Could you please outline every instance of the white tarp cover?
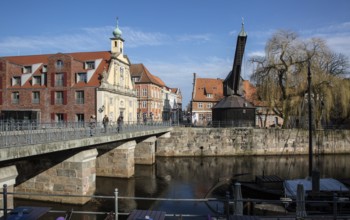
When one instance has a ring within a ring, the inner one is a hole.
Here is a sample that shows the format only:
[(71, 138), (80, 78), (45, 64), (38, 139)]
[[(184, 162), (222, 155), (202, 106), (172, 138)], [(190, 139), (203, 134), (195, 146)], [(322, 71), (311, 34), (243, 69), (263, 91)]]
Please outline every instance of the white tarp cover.
[[(286, 196), (295, 199), (297, 195), (297, 188), (298, 184), (303, 184), (305, 193), (305, 196), (307, 196), (307, 192), (312, 190), (312, 180), (310, 179), (296, 179), (292, 180), (285, 180), (284, 185)], [(342, 183), (335, 179), (329, 178), (324, 178), (320, 179), (320, 191), (324, 191), (345, 192), (350, 190)]]

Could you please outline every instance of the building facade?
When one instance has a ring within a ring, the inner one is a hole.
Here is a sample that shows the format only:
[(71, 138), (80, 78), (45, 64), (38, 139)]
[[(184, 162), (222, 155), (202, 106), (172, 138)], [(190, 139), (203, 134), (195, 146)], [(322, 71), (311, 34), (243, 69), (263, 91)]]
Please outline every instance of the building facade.
[(197, 78), (195, 72), (193, 75), (193, 87), (191, 103), (191, 115), (192, 119), (191, 120), (193, 124), (198, 125), (206, 125), (212, 121), (212, 107), (217, 103), (223, 98), (223, 79), (201, 78)]
[(181, 112), (182, 104), (182, 97), (181, 92), (179, 88), (174, 89), (167, 87), (163, 81), (158, 77), (150, 73), (148, 69), (142, 64), (132, 64), (130, 69), (131, 73), (132, 80), (135, 84), (135, 87), (137, 92), (138, 108), (137, 113), (139, 121), (146, 121), (150, 120), (155, 121), (177, 121), (179, 113), (179, 108)]
[(136, 108), (137, 104), (136, 93), (132, 84), (130, 74), (130, 63), (127, 57), (123, 53), (123, 45), (124, 41), (121, 37), (121, 32), (117, 25), (116, 30), (113, 32), (114, 36), (111, 40), (111, 51), (93, 52), (63, 53), (40, 55), (0, 57), (0, 100), (1, 120), (48, 122), (81, 122), (88, 121), (91, 116), (97, 116), (97, 121), (101, 121), (104, 115), (110, 116), (110, 120), (116, 120), (120, 114), (124, 114), (124, 119), (129, 121), (136, 120)]
[(155, 121), (163, 121), (163, 116), (164, 108), (167, 108), (167, 103), (164, 97), (165, 90), (165, 83), (159, 78), (151, 74), (146, 67), (142, 64), (132, 64), (130, 69), (131, 73), (132, 81), (134, 82), (137, 94), (138, 107), (137, 108), (137, 115), (138, 121), (143, 121), (145, 122), (150, 120)]

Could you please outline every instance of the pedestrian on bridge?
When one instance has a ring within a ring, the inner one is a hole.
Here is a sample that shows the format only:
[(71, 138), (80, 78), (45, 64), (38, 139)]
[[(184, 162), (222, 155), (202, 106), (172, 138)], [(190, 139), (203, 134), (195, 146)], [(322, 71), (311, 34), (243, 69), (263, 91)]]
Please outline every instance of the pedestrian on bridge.
[(94, 131), (96, 127), (96, 116), (94, 115), (93, 114), (90, 118), (89, 126), (90, 128), (90, 136), (93, 136), (94, 135)]
[(108, 126), (109, 122), (109, 119), (107, 115), (105, 115), (102, 122), (104, 127), (104, 132), (107, 133)]
[(122, 129), (123, 120), (123, 116), (121, 115), (120, 115), (117, 120), (118, 128), (117, 127), (117, 132), (120, 133)]

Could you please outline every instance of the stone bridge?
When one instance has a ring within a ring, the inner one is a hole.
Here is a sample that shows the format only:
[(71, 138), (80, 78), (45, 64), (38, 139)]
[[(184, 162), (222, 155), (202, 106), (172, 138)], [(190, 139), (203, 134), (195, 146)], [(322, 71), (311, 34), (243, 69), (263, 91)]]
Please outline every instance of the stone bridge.
[[(29, 195), (16, 195), (16, 197), (39, 200), (76, 204), (84, 204), (91, 198), (87, 197), (78, 197), (72, 196), (58, 197), (54, 196), (48, 197), (31, 196), (30, 193), (43, 194), (90, 195), (94, 194), (96, 186), (95, 181), (97, 176), (129, 178), (134, 175), (134, 164), (151, 164), (155, 163), (155, 155), (157, 144), (157, 140), (170, 137), (170, 131), (173, 129), (169, 126), (153, 126), (146, 129), (123, 130), (123, 132), (118, 133), (113, 130), (105, 133), (100, 129), (94, 132), (93, 136), (88, 135), (84, 135), (76, 139), (62, 137), (60, 141), (47, 141), (40, 143), (36, 140), (28, 140), (32, 142), (25, 144), (5, 144), (5, 142), (0, 143), (0, 187), (6, 184), (9, 192), (25, 192)], [(13, 132), (6, 135), (12, 135), (19, 140), (24, 138), (17, 137), (24, 134)], [(8, 208), (13, 207), (13, 199), (10, 195), (8, 201)], [(70, 134), (74, 131), (69, 131), (68, 127), (61, 131)], [(57, 137), (57, 131), (51, 130), (51, 133), (55, 132)], [(84, 131), (83, 134), (89, 134), (89, 132)], [(40, 130), (35, 133), (42, 133)]]

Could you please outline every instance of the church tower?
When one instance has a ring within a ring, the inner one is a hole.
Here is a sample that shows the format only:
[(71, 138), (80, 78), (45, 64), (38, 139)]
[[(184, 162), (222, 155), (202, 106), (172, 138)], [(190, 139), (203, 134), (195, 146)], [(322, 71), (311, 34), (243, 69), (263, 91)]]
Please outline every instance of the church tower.
[(118, 24), (118, 16), (117, 18), (117, 22), (116, 27), (113, 32), (114, 38), (110, 38), (111, 40), (111, 50), (112, 54), (123, 54), (123, 49), (124, 39), (122, 39), (121, 34), (122, 36), (122, 31), (119, 29)]

